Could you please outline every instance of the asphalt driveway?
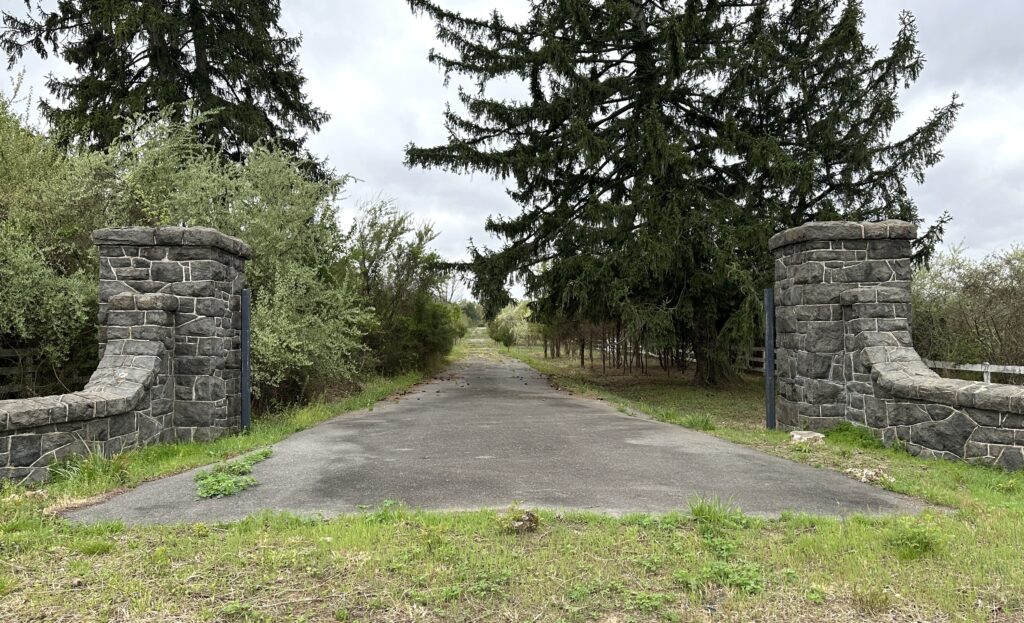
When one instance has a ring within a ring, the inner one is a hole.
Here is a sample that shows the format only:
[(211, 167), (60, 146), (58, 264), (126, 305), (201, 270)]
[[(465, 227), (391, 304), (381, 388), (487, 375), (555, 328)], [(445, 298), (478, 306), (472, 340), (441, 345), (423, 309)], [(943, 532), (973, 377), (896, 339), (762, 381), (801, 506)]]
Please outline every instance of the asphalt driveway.
[(272, 457), (254, 467), (257, 486), (229, 498), (198, 500), (192, 471), (154, 481), (93, 506), (69, 513), (71, 519), (87, 522), (118, 520), (131, 524), (235, 520), (265, 508), (328, 516), (365, 509), (392, 499), (416, 508), (444, 510), (519, 505), (557, 509), (578, 509), (611, 513), (684, 511), (696, 497), (716, 497), (752, 514), (772, 516), (788, 510), (834, 515), (857, 513), (917, 512), (921, 503), (848, 478), (836, 472), (801, 465), (681, 427), (624, 415), (607, 403), (555, 390), (540, 374), (518, 361), (471, 357), (454, 364), (444, 374), (397, 399), (378, 403), (373, 410), (346, 414), (295, 435), (274, 446)]

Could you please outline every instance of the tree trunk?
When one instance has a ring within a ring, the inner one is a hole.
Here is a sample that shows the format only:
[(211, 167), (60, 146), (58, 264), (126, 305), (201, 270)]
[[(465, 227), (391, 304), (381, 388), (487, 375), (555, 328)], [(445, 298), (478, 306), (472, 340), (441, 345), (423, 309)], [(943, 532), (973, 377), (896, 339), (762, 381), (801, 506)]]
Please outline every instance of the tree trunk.
[(716, 347), (717, 339), (717, 330), (712, 320), (705, 318), (696, 322), (693, 342), (694, 353), (696, 361), (695, 379), (699, 384), (707, 386), (719, 385), (731, 376), (729, 367), (717, 351)]

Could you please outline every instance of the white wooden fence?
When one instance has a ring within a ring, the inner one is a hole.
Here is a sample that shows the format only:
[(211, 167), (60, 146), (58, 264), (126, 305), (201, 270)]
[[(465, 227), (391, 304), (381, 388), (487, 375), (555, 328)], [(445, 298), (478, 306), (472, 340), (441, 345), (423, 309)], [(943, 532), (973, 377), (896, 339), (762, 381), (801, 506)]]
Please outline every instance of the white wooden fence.
[(979, 364), (962, 364), (950, 362), (938, 361), (934, 361), (925, 359), (924, 362), (928, 367), (933, 369), (970, 371), (982, 373), (984, 382), (991, 382), (991, 375), (993, 372), (998, 373), (1016, 375), (1024, 375), (1024, 366), (994, 365), (987, 362)]

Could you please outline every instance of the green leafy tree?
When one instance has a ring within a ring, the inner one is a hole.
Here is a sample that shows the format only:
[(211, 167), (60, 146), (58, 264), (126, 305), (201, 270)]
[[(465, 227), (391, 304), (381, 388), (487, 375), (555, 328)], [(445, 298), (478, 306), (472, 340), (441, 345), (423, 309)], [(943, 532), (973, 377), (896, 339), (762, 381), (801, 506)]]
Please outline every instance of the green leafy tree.
[(478, 303), (474, 301), (462, 301), (459, 305), (470, 326), (480, 326), (484, 319), (484, 311), (482, 306)]
[[(510, 194), (523, 208), (517, 217), (488, 219), (487, 228), (505, 242), (499, 250), (473, 249), (474, 291), (491, 313), (508, 303), (508, 279), (520, 279), (537, 303), (539, 321), (611, 322), (629, 337), (631, 353), (649, 340), (673, 341), (678, 362), (694, 353), (698, 380), (712, 384), (729, 376), (737, 350), (756, 334), (760, 288), (772, 280), (766, 241), (775, 231), (813, 219), (898, 217), (919, 220), (903, 180), (918, 177), (942, 156), (938, 148), (960, 105), (954, 100), (904, 139), (892, 142), (888, 136), (898, 115), (897, 94), (919, 76), (922, 62), (909, 14), (888, 55), (881, 56), (863, 41), (861, 4), (856, 0), (811, 0), (793, 3), (697, 1), (682, 2), (537, 0), (524, 23), (510, 23), (496, 11), (488, 20), (467, 17), (427, 0), (409, 0), (413, 10), (432, 17), (444, 49), (429, 56), (446, 74), (469, 77), (481, 88), (458, 91), (463, 111), (449, 108), (444, 117), (449, 136), (445, 145), (407, 148), (407, 164), (461, 172), (482, 171), (510, 182)], [(508, 80), (520, 82), (526, 95), (517, 99), (492, 95), (487, 85)]]
[(488, 334), (494, 340), (509, 348), (514, 345), (521, 344), (527, 337), (531, 328), (529, 323), (530, 313), (529, 306), (525, 301), (517, 304), (510, 304), (503, 308), (488, 325)]
[(430, 243), (438, 236), (430, 224), (415, 224), (411, 214), (402, 212), (390, 201), (380, 201), (365, 206), (348, 233), (351, 247), (349, 258), (354, 276), (364, 297), (372, 306), (379, 322), (367, 337), (367, 343), (374, 354), (376, 367), (382, 372), (392, 373), (425, 366), (449, 352), (457, 338), (466, 330), (460, 321), (458, 306), (442, 299), (436, 294), (450, 276), (436, 253), (430, 249)]
[(57, 0), (51, 10), (25, 0), (27, 15), (4, 10), (0, 44), (12, 68), (28, 49), (45, 58), (52, 53), (70, 64), (76, 73), (68, 78), (51, 75), (46, 84), (58, 102), (43, 101), (42, 111), (62, 142), (74, 142), (104, 149), (123, 133), (127, 121), (142, 113), (154, 113), (171, 104), (179, 121), (207, 111), (199, 127), (205, 140), (214, 142), (221, 151), (239, 159), (260, 141), (275, 140), (289, 152), (299, 153), (303, 142), (302, 129), (317, 130), (329, 116), (309, 103), (302, 90), (305, 81), (297, 64), (300, 38), (287, 36), (280, 27), (280, 1), (250, 2), (242, 0), (178, 0), (170, 2), (143, 0)]

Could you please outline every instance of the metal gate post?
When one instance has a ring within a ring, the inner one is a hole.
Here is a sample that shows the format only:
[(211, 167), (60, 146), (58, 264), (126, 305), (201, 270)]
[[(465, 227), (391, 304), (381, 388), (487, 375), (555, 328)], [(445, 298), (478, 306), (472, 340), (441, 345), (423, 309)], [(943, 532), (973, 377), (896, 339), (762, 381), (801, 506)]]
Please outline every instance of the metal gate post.
[(770, 429), (776, 429), (775, 375), (775, 318), (774, 291), (772, 287), (764, 290), (764, 315), (765, 321), (764, 354), (765, 393), (766, 427)]
[(251, 297), (249, 289), (243, 289), (241, 295), (241, 407), (241, 426), (243, 430), (249, 430), (251, 425), (251, 366), (250, 362), (251, 346)]

